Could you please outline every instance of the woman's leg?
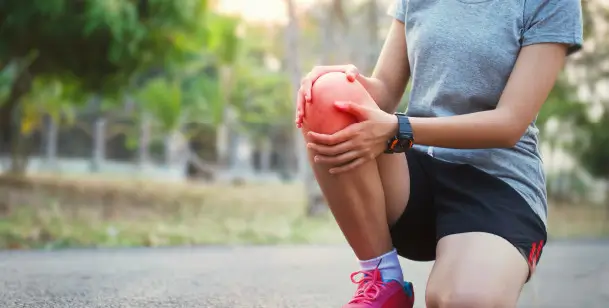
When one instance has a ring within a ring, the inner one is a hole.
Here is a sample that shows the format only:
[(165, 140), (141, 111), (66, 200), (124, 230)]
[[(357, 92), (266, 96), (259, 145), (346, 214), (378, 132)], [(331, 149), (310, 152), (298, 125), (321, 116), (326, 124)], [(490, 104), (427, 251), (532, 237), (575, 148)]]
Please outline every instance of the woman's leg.
[(434, 184), (435, 190), (434, 201), (437, 212), (436, 224), (439, 241), (436, 250), (436, 260), (427, 285), (426, 300), (428, 308), (515, 308), (521, 291), (529, 275), (529, 264), (537, 264), (547, 236), (544, 224), (520, 193), (506, 182), (479, 169), (465, 164), (453, 164), (434, 159)]
[(427, 308), (507, 308), (516, 307), (521, 290), (527, 278), (529, 269), (526, 261), (514, 246), (506, 240), (493, 234), (477, 232), (450, 235), (441, 239), (438, 244), (436, 261), (429, 278), (426, 295)]
[[(353, 298), (345, 307), (359, 307), (408, 308), (413, 306), (413, 297), (404, 291), (402, 273), (397, 253), (393, 247), (389, 226), (393, 222), (400, 216), (407, 204), (409, 195), (409, 176), (406, 158), (403, 154), (387, 155), (383, 154), (376, 160), (370, 161), (347, 173), (334, 175), (329, 173), (329, 166), (313, 162), (315, 153), (309, 149), (308, 156), (318, 183), (339, 226), (360, 262), (361, 268), (367, 274), (358, 280), (359, 286)], [(307, 128), (302, 128), (306, 139)], [(383, 176), (390, 171), (391, 176)], [(373, 107), (378, 108), (372, 101)]]
[[(407, 163), (404, 154), (382, 155), (374, 161), (369, 162), (348, 173), (333, 175), (328, 172), (329, 166), (317, 164), (313, 160), (315, 153), (309, 150), (309, 158), (316, 178), (332, 212), (341, 230), (360, 261), (378, 257), (392, 250), (393, 248), (389, 231), (389, 225), (396, 221), (403, 211), (408, 201), (409, 193), (409, 176)], [(303, 130), (305, 137), (307, 130)]]
[(387, 212), (385, 204), (385, 196), (376, 161), (371, 161), (350, 172), (334, 175), (328, 172), (329, 166), (317, 164), (313, 160), (315, 153), (309, 150), (309, 157), (316, 179), (339, 226), (358, 259), (367, 260), (380, 256), (392, 249), (391, 240), (387, 220)]

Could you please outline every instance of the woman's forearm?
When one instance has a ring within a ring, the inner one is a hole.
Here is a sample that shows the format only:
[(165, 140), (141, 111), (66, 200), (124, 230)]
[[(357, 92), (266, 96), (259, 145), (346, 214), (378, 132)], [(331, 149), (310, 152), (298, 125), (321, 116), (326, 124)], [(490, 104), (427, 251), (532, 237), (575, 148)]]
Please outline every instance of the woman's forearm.
[(513, 147), (520, 138), (524, 132), (523, 128), (519, 127), (511, 116), (500, 110), (493, 110), (455, 116), (422, 118), (412, 117), (409, 118), (413, 131), (414, 139), (414, 143), (423, 145), (450, 148), (472, 149), (479, 148), (500, 148)]
[(388, 113), (393, 113), (395, 112), (401, 98), (401, 96), (397, 98), (395, 94), (390, 89), (382, 80), (374, 77), (368, 77), (367, 80), (368, 85), (367, 89), (370, 95), (377, 104), (380, 109)]

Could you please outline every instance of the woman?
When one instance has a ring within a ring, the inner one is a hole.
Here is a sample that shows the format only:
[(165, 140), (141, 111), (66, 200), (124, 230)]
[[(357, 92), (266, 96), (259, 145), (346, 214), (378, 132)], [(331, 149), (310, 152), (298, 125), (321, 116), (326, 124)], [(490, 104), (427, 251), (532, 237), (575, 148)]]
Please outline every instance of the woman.
[[(515, 307), (522, 288), (533, 273), (547, 239), (547, 206), (544, 175), (538, 145), (538, 131), (534, 122), (565, 62), (565, 57), (581, 48), (582, 40), (581, 6), (578, 0), (397, 0), (390, 29), (374, 72), (370, 77), (361, 76), (353, 66), (326, 66), (314, 68), (302, 81), (296, 123), (300, 128), (311, 104), (311, 87), (316, 79), (329, 72), (345, 72), (350, 80), (355, 79), (366, 88), (375, 102), (337, 102), (337, 110), (355, 115), (361, 121), (329, 136), (304, 130), (314, 172), (340, 228), (360, 261), (362, 278), (353, 280), (359, 285), (354, 297), (345, 307), (412, 307), (412, 299), (404, 282), (397, 255), (416, 261), (436, 260), (428, 281), (425, 297), (427, 307)], [(410, 79), (412, 84), (407, 114), (393, 114)]]

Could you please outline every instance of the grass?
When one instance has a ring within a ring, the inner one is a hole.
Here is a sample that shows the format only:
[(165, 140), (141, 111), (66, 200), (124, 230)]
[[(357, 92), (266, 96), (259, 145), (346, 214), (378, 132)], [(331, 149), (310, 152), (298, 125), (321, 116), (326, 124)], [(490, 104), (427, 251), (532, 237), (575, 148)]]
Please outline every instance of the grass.
[(596, 238), (604, 238), (609, 237), (609, 214), (607, 211), (607, 207), (583, 204), (581, 205), (569, 205), (552, 203), (549, 210), (548, 221), (548, 230), (550, 238), (559, 239)]
[(95, 179), (58, 179), (40, 177), (27, 179), (27, 184), (11, 184), (12, 199), (16, 201), (0, 220), (0, 249), (84, 247), (142, 246), (225, 244), (335, 243), (345, 241), (330, 215), (316, 218), (305, 217), (304, 193), (300, 185), (244, 185), (240, 186), (220, 185), (154, 183), (130, 181), (121, 182)]
[[(157, 183), (142, 181), (120, 181), (96, 178), (59, 178), (55, 176), (38, 176), (25, 179), (0, 178), (0, 249), (53, 249), (69, 247), (163, 246), (170, 245), (317, 243), (345, 243), (344, 239), (330, 214), (316, 218), (305, 217), (304, 191), (301, 185), (274, 184), (260, 185), (216, 185)], [(550, 236), (554, 238), (595, 237), (607, 235), (606, 214), (601, 207), (563, 205), (550, 208)]]

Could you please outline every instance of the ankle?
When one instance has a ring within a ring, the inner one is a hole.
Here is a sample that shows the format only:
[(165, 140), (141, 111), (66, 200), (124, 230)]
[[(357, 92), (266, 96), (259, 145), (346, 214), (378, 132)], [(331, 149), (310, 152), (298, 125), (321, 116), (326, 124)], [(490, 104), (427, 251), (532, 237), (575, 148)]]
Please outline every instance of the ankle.
[(375, 258), (370, 259), (366, 260), (360, 260), (360, 265), (362, 270), (366, 271), (373, 270), (378, 268), (381, 273), (382, 278), (386, 281), (391, 280), (395, 280), (399, 282), (403, 282), (403, 275), (397, 252), (394, 248), (392, 250), (386, 253)]

